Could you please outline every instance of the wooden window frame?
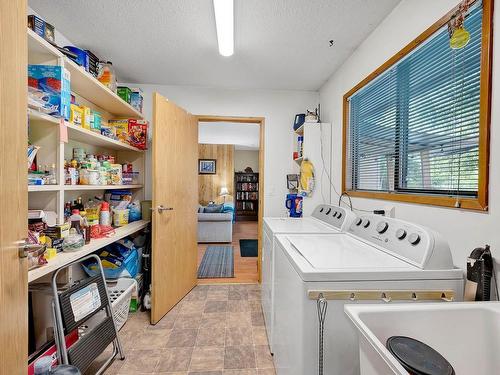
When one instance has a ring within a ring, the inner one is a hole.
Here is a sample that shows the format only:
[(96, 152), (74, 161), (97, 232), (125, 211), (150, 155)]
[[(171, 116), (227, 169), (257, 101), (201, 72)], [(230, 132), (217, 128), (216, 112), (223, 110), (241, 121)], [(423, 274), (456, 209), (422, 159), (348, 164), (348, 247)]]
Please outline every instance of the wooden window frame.
[(494, 0), (483, 0), (481, 55), (480, 90), (479, 142), (478, 181), (478, 196), (473, 198), (458, 197), (459, 207), (457, 207), (457, 197), (453, 196), (427, 195), (423, 194), (392, 192), (381, 192), (348, 190), (346, 186), (347, 156), (347, 136), (349, 125), (349, 105), (348, 98), (386, 71), (399, 61), (410, 53), (429, 38), (442, 27), (446, 25), (454, 14), (458, 11), (459, 4), (440, 19), (350, 90), (343, 97), (343, 123), (342, 146), (342, 191), (350, 196), (410, 203), (431, 205), (483, 211), (488, 211), (488, 191), (489, 169), (490, 139), (491, 105), (492, 68), (493, 50), (493, 6)]

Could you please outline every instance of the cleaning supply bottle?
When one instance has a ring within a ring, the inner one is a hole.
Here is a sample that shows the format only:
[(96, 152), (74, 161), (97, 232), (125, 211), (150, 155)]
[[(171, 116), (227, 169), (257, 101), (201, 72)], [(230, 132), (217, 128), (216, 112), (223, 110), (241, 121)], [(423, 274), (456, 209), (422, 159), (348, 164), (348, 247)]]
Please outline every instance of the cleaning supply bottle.
[(107, 226), (111, 226), (111, 215), (109, 207), (109, 203), (105, 201), (104, 200), (101, 204), (99, 225), (100, 224), (101, 225)]

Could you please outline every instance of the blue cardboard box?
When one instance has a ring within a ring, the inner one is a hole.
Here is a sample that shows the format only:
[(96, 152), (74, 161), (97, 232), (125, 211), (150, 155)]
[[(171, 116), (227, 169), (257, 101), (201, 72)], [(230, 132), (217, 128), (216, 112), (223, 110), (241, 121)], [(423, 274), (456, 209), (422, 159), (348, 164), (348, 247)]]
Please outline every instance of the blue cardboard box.
[(69, 71), (60, 66), (44, 65), (28, 65), (28, 89), (30, 101), (34, 101), (39, 104), (44, 112), (57, 117), (62, 117), (68, 120), (70, 115), (70, 103), (71, 99), (70, 80), (70, 75)]

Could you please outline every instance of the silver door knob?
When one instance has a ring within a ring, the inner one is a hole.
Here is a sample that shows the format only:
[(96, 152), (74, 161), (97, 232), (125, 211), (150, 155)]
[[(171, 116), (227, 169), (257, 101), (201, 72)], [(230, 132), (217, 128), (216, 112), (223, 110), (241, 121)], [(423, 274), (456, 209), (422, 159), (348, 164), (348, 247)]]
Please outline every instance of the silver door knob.
[(157, 209), (160, 214), (164, 211), (169, 211), (174, 209), (171, 207), (164, 207), (163, 205), (159, 205), (157, 208)]

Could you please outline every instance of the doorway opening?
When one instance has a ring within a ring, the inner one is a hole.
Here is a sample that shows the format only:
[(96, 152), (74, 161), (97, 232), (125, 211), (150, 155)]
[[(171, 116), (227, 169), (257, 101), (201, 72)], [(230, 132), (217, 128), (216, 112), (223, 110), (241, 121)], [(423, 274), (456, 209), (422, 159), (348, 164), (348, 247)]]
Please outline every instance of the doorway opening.
[(263, 213), (264, 181), (264, 117), (241, 117), (197, 116), (199, 137), (198, 183), (199, 197), (198, 220), (198, 284), (229, 283), (260, 283), (261, 255), (261, 234)]

